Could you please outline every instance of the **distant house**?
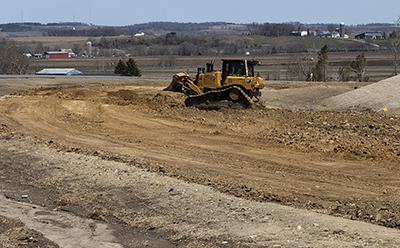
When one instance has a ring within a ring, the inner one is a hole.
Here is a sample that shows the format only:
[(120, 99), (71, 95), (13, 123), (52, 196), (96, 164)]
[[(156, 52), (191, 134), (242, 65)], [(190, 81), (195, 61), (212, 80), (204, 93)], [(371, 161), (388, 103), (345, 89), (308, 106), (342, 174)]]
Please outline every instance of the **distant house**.
[(331, 33), (331, 37), (329, 38), (340, 38), (340, 33), (338, 31), (334, 31)]
[(140, 36), (144, 36), (146, 34), (143, 32), (139, 33), (137, 33), (133, 36), (137, 36), (135, 37)]
[(290, 36), (302, 36), (300, 37), (308, 36), (308, 32), (306, 31), (291, 31)]
[(63, 75), (67, 76), (83, 74), (82, 72), (73, 68), (52, 68), (50, 69), (42, 69), (41, 71), (37, 72), (36, 71), (36, 75)]
[(315, 31), (310, 31), (308, 32), (309, 34), (307, 35), (312, 36), (317, 36), (317, 32)]
[(383, 39), (383, 37), (381, 33), (379, 32), (366, 32), (355, 36), (356, 39)]
[(323, 31), (321, 32), (315, 36), (322, 38), (340, 38), (339, 32), (335, 31), (330, 32), (328, 31)]
[(320, 33), (319, 32), (318, 37), (325, 38), (331, 38), (332, 37), (330, 32), (328, 31), (324, 31)]
[(69, 53), (67, 52), (61, 51), (57, 51), (59, 52), (46, 52), (43, 54), (43, 58), (50, 59), (65, 58), (69, 58)]

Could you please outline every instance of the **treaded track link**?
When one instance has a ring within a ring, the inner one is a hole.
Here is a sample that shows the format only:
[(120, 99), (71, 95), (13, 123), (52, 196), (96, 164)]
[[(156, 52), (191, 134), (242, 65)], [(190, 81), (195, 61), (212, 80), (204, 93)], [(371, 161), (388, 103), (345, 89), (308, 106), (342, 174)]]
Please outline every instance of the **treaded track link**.
[(223, 108), (221, 107), (230, 108), (247, 108), (254, 105), (253, 100), (245, 93), (241, 87), (235, 86), (230, 86), (225, 88), (216, 90), (212, 90), (202, 94), (189, 96), (185, 101), (186, 107), (195, 106), (199, 108), (214, 109)]

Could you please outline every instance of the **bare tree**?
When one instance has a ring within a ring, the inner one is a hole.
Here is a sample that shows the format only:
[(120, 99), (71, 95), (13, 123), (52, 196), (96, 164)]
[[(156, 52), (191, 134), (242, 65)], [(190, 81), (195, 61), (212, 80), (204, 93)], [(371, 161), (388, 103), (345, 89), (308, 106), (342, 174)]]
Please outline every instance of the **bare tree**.
[(345, 27), (345, 34), (349, 35), (350, 36), (351, 35), (353, 31), (347, 27)]
[[(392, 52), (392, 61), (394, 68), (394, 74), (397, 75), (398, 73), (398, 68), (400, 64), (400, 30), (399, 30), (392, 32), (392, 36), (388, 43), (389, 50)], [(394, 22), (397, 27), (400, 27), (400, 15), (399, 18), (395, 21)]]
[(78, 55), (83, 53), (84, 49), (84, 47), (80, 44), (75, 44), (77, 43), (73, 44), (73, 48), (72, 48), (75, 54)]
[(165, 55), (160, 58), (158, 63), (159, 67), (166, 68), (172, 67), (175, 66), (176, 61), (176, 57), (173, 55)]
[(366, 67), (367, 63), (364, 53), (362, 53), (356, 57), (356, 60), (351, 62), (350, 65), (351, 68), (356, 75), (356, 77), (359, 81), (360, 82), (364, 82), (365, 78), (364, 77), (366, 71)]
[(400, 15), (397, 20), (394, 21), (395, 25), (398, 27), (400, 27)]
[(293, 63), (289, 66), (287, 71), (289, 75), (293, 77), (297, 77), (299, 81), (311, 81), (313, 76), (312, 72), (315, 65), (314, 59), (315, 55), (316, 54), (308, 53), (301, 53), (297, 54), (293, 54), (290, 59)]
[(340, 67), (338, 70), (339, 81), (346, 82), (351, 80), (351, 75), (352, 69), (349, 61), (344, 67)]
[(327, 30), (331, 33), (336, 30), (336, 26), (332, 24), (328, 24), (330, 25), (327, 25)]
[(394, 74), (397, 75), (398, 73), (398, 68), (400, 64), (400, 37), (395, 37), (388, 40), (388, 47), (391, 52), (392, 59), (392, 63), (394, 68)]
[(0, 43), (0, 73), (5, 74), (17, 74), (21, 75), (27, 72), (29, 66), (29, 62), (27, 57), (19, 50), (15, 41), (8, 39), (3, 39)]

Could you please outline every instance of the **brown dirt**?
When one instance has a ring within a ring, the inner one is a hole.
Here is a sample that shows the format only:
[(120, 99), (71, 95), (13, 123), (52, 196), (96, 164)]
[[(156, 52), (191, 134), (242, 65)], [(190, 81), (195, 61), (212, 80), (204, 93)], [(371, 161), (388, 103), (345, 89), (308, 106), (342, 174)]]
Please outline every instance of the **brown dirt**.
[[(46, 204), (51, 209), (55, 208), (116, 225), (124, 225), (156, 235), (163, 241), (175, 246), (213, 246), (222, 240), (229, 240), (230, 247), (279, 245), (284, 246), (318, 247), (333, 245), (334, 237), (343, 234), (344, 230), (312, 231), (312, 243), (306, 243), (307, 236), (301, 238), (296, 234), (284, 234), (271, 238), (258, 234), (249, 240), (236, 229), (228, 230), (212, 220), (213, 213), (196, 208), (197, 201), (189, 204), (183, 212), (176, 212), (174, 218), (165, 215), (163, 208), (174, 208), (174, 200), (170, 199), (161, 204), (158, 198), (141, 197), (134, 187), (150, 190), (154, 187), (171, 196), (187, 199), (191, 196), (158, 178), (145, 187), (130, 176), (134, 168), (185, 181), (194, 185), (203, 185), (225, 194), (257, 203), (270, 202), (354, 220), (376, 224), (397, 230), (400, 226), (399, 168), (400, 154), (400, 118), (396, 116), (355, 112), (311, 111), (310, 102), (317, 106), (323, 98), (352, 90), (355, 86), (332, 83), (321, 86), (306, 84), (286, 88), (296, 90), (298, 98), (294, 101), (292, 93), (277, 94), (281, 99), (265, 99), (263, 103), (251, 109), (241, 110), (234, 109), (204, 110), (183, 107), (184, 96), (178, 93), (161, 91), (160, 85), (108, 85), (85, 87), (81, 86), (32, 89), (4, 97), (0, 101), (0, 130), (8, 143), (20, 136), (33, 137), (35, 142), (43, 144), (63, 154), (75, 153), (86, 167), (71, 164), (59, 165), (51, 161), (44, 162), (51, 169), (41, 168), (37, 162), (33, 170), (18, 165), (19, 174), (3, 165), (1, 180), (9, 185), (24, 185), (34, 192), (46, 189), (51, 202)], [(238, 205), (226, 210), (236, 216), (234, 224), (239, 226), (249, 221), (259, 226), (245, 233), (257, 233), (265, 222), (252, 216), (257, 211), (242, 209)], [(389, 238), (359, 242), (359, 236), (353, 233), (341, 241), (343, 246), (370, 245), (375, 242), (395, 247), (399, 244)], [(102, 166), (85, 165), (84, 161), (93, 156), (122, 163)], [(270, 93), (285, 85), (270, 85), (264, 91), (266, 97)], [(278, 104), (285, 105), (292, 98), (291, 107), (271, 108)], [(220, 204), (229, 204), (230, 198), (219, 197)], [(207, 220), (203, 226), (195, 223), (196, 219)], [(198, 201), (206, 201), (212, 195), (203, 195)], [(17, 195), (9, 193), (8, 198), (18, 199)], [(37, 204), (44, 203), (38, 195)], [(321, 224), (309, 223), (316, 228)], [(296, 223), (294, 229), (301, 230)], [(190, 227), (198, 230), (189, 232)], [(332, 237), (324, 236), (327, 231)], [(202, 204), (207, 209), (213, 207)]]
[(55, 248), (59, 246), (53, 242), (47, 239), (40, 233), (34, 230), (26, 228), (24, 223), (18, 220), (14, 219), (7, 218), (3, 216), (0, 216), (0, 243), (1, 247), (17, 247), (15, 246), (24, 247), (33, 247), (31, 248), (42, 247)]

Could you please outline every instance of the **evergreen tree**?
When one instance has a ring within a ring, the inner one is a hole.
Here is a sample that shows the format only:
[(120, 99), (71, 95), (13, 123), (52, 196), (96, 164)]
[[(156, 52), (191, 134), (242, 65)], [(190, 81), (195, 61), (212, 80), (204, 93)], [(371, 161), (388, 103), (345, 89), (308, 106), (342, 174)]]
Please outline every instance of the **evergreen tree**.
[(327, 77), (327, 76), (328, 55), (329, 53), (328, 48), (326, 44), (317, 54), (318, 56), (318, 60), (314, 68), (314, 81), (326, 81)]
[(114, 74), (119, 74), (126, 75), (127, 71), (127, 67), (125, 63), (121, 60), (120, 59), (118, 63), (115, 67), (114, 70)]
[(139, 68), (138, 68), (134, 59), (130, 58), (129, 59), (126, 64), (126, 76), (141, 76), (141, 72)]

